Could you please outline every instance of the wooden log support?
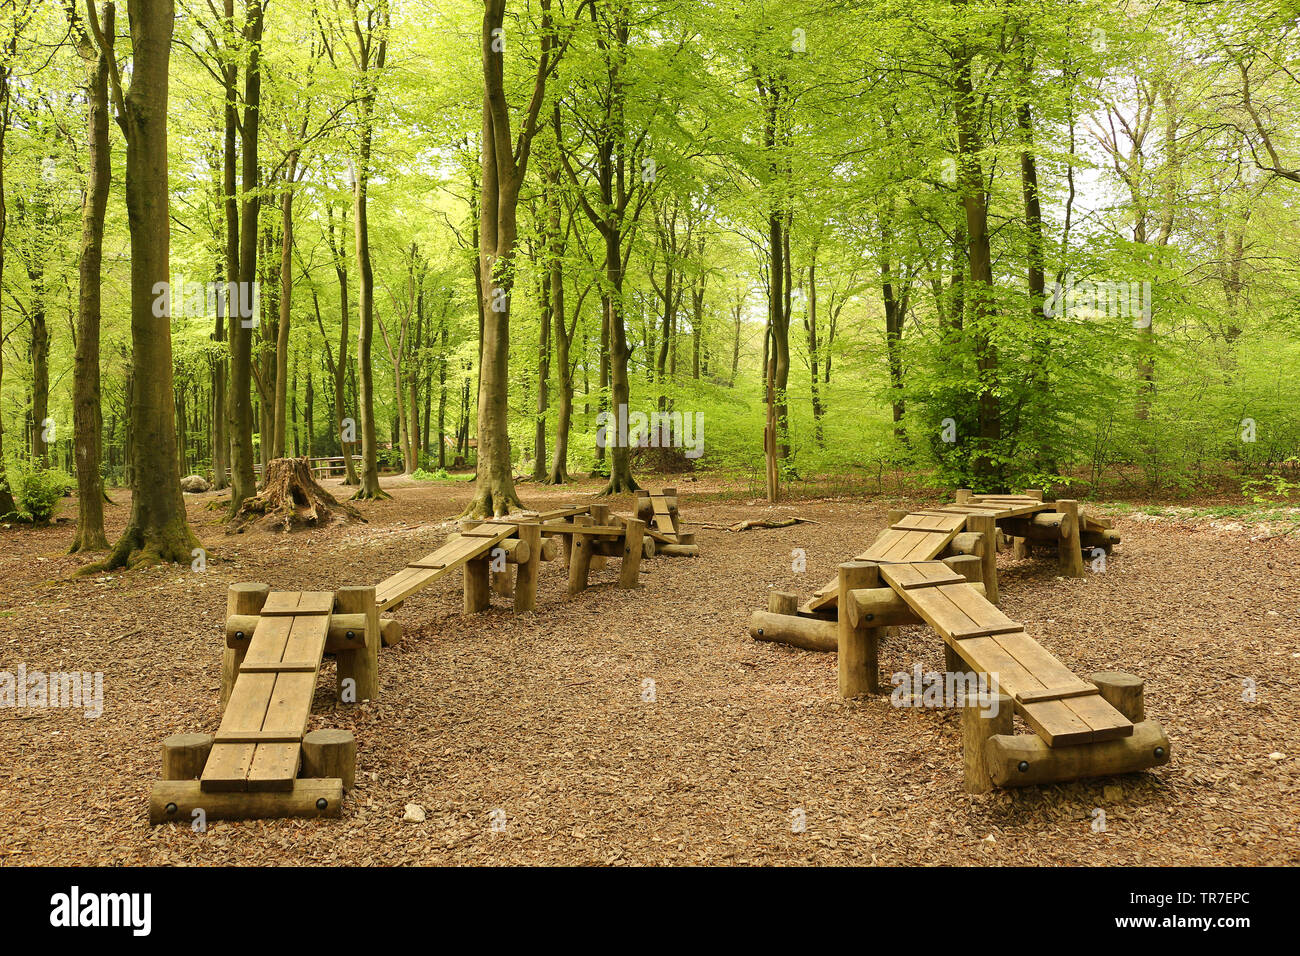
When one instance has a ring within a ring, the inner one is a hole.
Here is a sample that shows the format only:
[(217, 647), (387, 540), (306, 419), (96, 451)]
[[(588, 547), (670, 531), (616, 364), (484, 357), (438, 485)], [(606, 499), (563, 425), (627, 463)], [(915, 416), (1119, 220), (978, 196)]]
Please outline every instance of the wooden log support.
[(1001, 519), (1004, 531), (1012, 536), (1026, 538), (1031, 541), (1056, 542), (1060, 540), (1069, 522), (1069, 516), (1064, 513), (1043, 512), (1030, 516), (1021, 516)]
[(1093, 673), (1088, 678), (1098, 689), (1102, 697), (1124, 716), (1136, 724), (1145, 720), (1144, 696), (1144, 679), (1127, 673), (1110, 671)]
[[(379, 694), (378, 653), (382, 640), (374, 586), (340, 588), (334, 594), (334, 609), (345, 614), (361, 614), (364, 618), (364, 644), (354, 650), (336, 652), (338, 689), (339, 699), (344, 702), (358, 702), (377, 699)], [(356, 695), (350, 701), (349, 680)]]
[(198, 780), (154, 782), (149, 803), (149, 821), (152, 826), (173, 821), (189, 826), (195, 821), (193, 810), (202, 810), (206, 821), (293, 817), (312, 818), (335, 818), (341, 815), (343, 795), (342, 779), (300, 778), (293, 781), (292, 789), (281, 791), (238, 791), (222, 792), (202, 791)]
[(468, 614), (479, 613), (490, 608), (491, 589), (490, 576), (491, 559), (487, 554), (470, 560), (463, 565), (463, 613)]
[(580, 529), (591, 525), (592, 519), (585, 515), (575, 515), (573, 521), (575, 528), (574, 534), (564, 536), (570, 541), (569, 577), (568, 590), (569, 595), (575, 595), (586, 589), (592, 560), (592, 537), (581, 533)]
[(795, 592), (770, 591), (768, 595), (768, 612), (773, 614), (790, 615), (796, 615), (798, 604), (798, 596)]
[(1013, 727), (1014, 703), (1006, 694), (991, 692), (983, 695), (972, 695), (965, 700), (962, 708), (961, 721), (963, 752), (964, 788), (969, 793), (986, 793), (994, 788), (990, 774), (986, 746), (989, 739), (996, 735), (1011, 735)]
[(1025, 496), (1041, 502), (1044, 500), (1045, 489), (1026, 489), (1021, 492)]
[(948, 551), (958, 555), (982, 555), (984, 537), (976, 532), (961, 532), (954, 537), (947, 547)]
[[(562, 534), (561, 539), (562, 561), (565, 568), (569, 568), (571, 564), (572, 535), (566, 534)], [(575, 523), (576, 514), (564, 520), (563, 524), (571, 525)], [(577, 504), (567, 504), (563, 506), (563, 510), (572, 510), (580, 508)]]
[(759, 610), (752, 613), (749, 630), (750, 635), (754, 640), (785, 644), (805, 650), (825, 653), (836, 652), (839, 646), (838, 624), (834, 621)]
[[(589, 510), (593, 526), (607, 527), (611, 525), (611, 507), (606, 504), (592, 504)], [(602, 553), (602, 549), (593, 548), (590, 564), (590, 571), (597, 572), (603, 571), (607, 567), (608, 557), (615, 555)]]
[(694, 544), (663, 544), (658, 546), (657, 553), (662, 556), (673, 557), (697, 557), (699, 554), (699, 546)]
[(213, 735), (204, 733), (181, 733), (172, 735), (164, 739), (161, 745), (162, 765), (162, 779), (170, 781), (195, 780), (200, 777), (214, 741)]
[[(536, 596), (541, 563), (544, 559), (545, 546), (542, 542), (540, 525), (534, 523), (518, 525), (518, 539), (521, 547), (515, 551), (525, 550), (528, 556), (523, 562), (518, 564), (514, 596), (514, 608), (516, 613), (535, 611)], [(555, 551), (554, 539), (548, 539), (546, 543), (552, 545), (552, 553)]]
[(1059, 543), (1059, 567), (1062, 575), (1072, 577), (1084, 577), (1085, 573), (1081, 547), (1080, 532), (1079, 509), (1077, 500), (1063, 499), (1055, 503), (1057, 511), (1068, 516), (1068, 522), (1063, 523)]
[(653, 521), (653, 503), (651, 497), (650, 491), (646, 489), (641, 489), (636, 492), (637, 496), (635, 511), (636, 517), (648, 524)]
[[(847, 601), (838, 606), (846, 609), (850, 624), (855, 627), (866, 627), (881, 628), (914, 625), (928, 626), (896, 591), (888, 587), (872, 587), (852, 590)], [(984, 588), (982, 583), (975, 581), (972, 585), (976, 592), (983, 596)]]
[[(366, 617), (364, 613), (336, 613), (331, 615), (325, 648), (326, 653), (336, 653), (354, 650), (360, 647), (365, 640)], [(231, 615), (226, 622), (226, 647), (246, 650), (260, 619), (259, 615)], [(391, 647), (401, 643), (403, 634), (400, 622), (390, 617), (382, 617), (379, 624), (383, 647)]]
[(993, 784), (1004, 787), (1025, 786), (1142, 771), (1168, 763), (1170, 758), (1170, 741), (1157, 721), (1147, 720), (1134, 725), (1132, 736), (1079, 745), (1051, 747), (1038, 735), (994, 735), (986, 743), (986, 759)]
[(887, 523), (891, 527), (904, 519), (910, 513), (902, 509), (890, 509), (887, 513)]
[(983, 562), (980, 556), (972, 554), (958, 554), (941, 559), (943, 563), (951, 569), (965, 578), (967, 582), (974, 584), (982, 584), (983, 576)]
[[(870, 626), (865, 621), (855, 624), (845, 612), (838, 615), (838, 680), (841, 696), (846, 698), (879, 692), (878, 659), (878, 645), (880, 630), (878, 626)], [(839, 565), (838, 586), (839, 607), (846, 608), (849, 604), (851, 591), (875, 587), (879, 582), (879, 566), (873, 562), (851, 561)]]
[(643, 554), (642, 542), (645, 538), (645, 523), (639, 519), (627, 519), (625, 526), (625, 534), (623, 540), (623, 554), (620, 568), (619, 589), (636, 589), (639, 583), (639, 569)]
[(955, 504), (962, 505), (968, 503), (973, 494), (972, 489), (960, 488), (955, 490), (954, 497)]
[(648, 559), (655, 557), (657, 550), (655, 539), (647, 535), (643, 537), (642, 543), (643, 549), (643, 558)]
[(980, 556), (983, 563), (982, 580), (985, 587), (985, 597), (991, 604), (998, 605), (996, 530), (996, 519), (991, 515), (972, 514), (966, 518), (966, 528), (983, 536), (980, 552)]
[[(238, 615), (258, 615), (269, 596), (269, 586), (261, 583), (238, 583), (229, 586), (227, 600), (227, 617)], [(223, 709), (228, 701), (248, 646), (247, 640), (242, 647), (226, 647), (223, 654), (220, 689), (220, 702)], [(247, 639), (251, 642), (252, 630), (247, 633)]]
[(340, 729), (319, 729), (307, 733), (302, 739), (302, 753), (301, 776), (312, 778), (340, 778), (345, 791), (354, 787), (357, 746), (352, 732)]

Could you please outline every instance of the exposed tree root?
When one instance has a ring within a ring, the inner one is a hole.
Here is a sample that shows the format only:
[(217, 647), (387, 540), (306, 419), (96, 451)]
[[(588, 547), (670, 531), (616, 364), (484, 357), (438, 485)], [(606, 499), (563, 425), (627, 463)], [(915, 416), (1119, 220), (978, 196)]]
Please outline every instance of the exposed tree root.
[(133, 513), (131, 522), (105, 559), (79, 569), (73, 576), (80, 577), (121, 569), (133, 570), (152, 565), (167, 563), (191, 564), (194, 559), (194, 552), (199, 546), (198, 540), (183, 518), (164, 528), (142, 528), (138, 516)]
[(359, 511), (348, 503), (340, 502), (314, 481), (306, 458), (282, 458), (271, 461), (265, 470), (266, 478), (263, 489), (257, 496), (244, 500), (230, 522), (227, 533), (240, 533), (251, 527), (271, 531), (290, 531), (300, 528), (321, 528), (353, 520), (365, 521)]
[(501, 488), (481, 487), (465, 510), (461, 513), (460, 517), (484, 518), (499, 517), (524, 510), (521, 500), (512, 488)]

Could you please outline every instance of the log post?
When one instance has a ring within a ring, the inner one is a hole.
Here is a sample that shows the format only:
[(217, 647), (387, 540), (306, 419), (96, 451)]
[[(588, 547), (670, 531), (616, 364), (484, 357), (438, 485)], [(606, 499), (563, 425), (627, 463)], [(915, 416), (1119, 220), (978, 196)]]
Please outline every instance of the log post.
[[(606, 504), (594, 504), (590, 507), (591, 523), (597, 526), (610, 526), (611, 507)], [(590, 566), (590, 570), (598, 572), (606, 568), (608, 561), (607, 556), (600, 554), (593, 550)]]
[(354, 736), (350, 731), (339, 729), (319, 729), (307, 733), (302, 739), (302, 767), (300, 776), (311, 778), (341, 778), (345, 790), (351, 790), (354, 786), (357, 747)]
[(971, 793), (985, 793), (993, 789), (986, 749), (987, 741), (996, 734), (1010, 735), (1012, 731), (1014, 708), (1010, 697), (1002, 693), (991, 692), (968, 697), (964, 702), (961, 720), (963, 747), (964, 789)]
[(966, 529), (983, 535), (983, 540), (980, 555), (983, 564), (982, 579), (985, 586), (987, 600), (996, 605), (998, 600), (996, 535), (996, 520), (992, 515), (982, 514), (972, 514), (966, 518)]
[(623, 589), (635, 589), (638, 585), (640, 564), (643, 554), (643, 546), (645, 523), (639, 519), (632, 518), (626, 520), (624, 532), (624, 551), (620, 567), (619, 587)]
[(972, 489), (960, 488), (955, 490), (954, 500), (956, 504), (960, 505), (968, 502), (972, 495)]
[(463, 613), (468, 614), (479, 613), (490, 608), (491, 585), (490, 580), (490, 554), (467, 561), (464, 566), (463, 575)]
[(1136, 724), (1145, 720), (1144, 699), (1144, 680), (1136, 676), (1121, 672), (1098, 672), (1090, 675), (1089, 680), (1096, 685), (1102, 697), (1124, 716)]
[(1040, 502), (1044, 500), (1045, 489), (1024, 489), (1022, 493), (1026, 496)]
[(635, 511), (636, 517), (648, 523), (653, 520), (653, 504), (650, 491), (647, 489), (641, 489), (636, 492), (637, 496)]
[(866, 626), (865, 622), (853, 623), (847, 610), (850, 602), (850, 590), (876, 587), (879, 582), (879, 567), (874, 562), (852, 561), (839, 565), (838, 572), (838, 682), (841, 696), (846, 698), (879, 692), (878, 659), (878, 642), (881, 629)]
[(529, 557), (526, 562), (519, 564), (515, 583), (514, 606), (516, 613), (534, 611), (536, 606), (536, 595), (540, 571), (540, 565), (545, 556), (540, 526), (535, 523), (519, 525), (517, 533), (521, 542), (526, 542), (529, 547)]
[[(560, 535), (562, 546), (562, 561), (565, 568), (569, 568), (571, 561), (571, 554), (572, 536), (568, 534)], [(574, 525), (576, 516), (570, 516), (564, 520), (566, 524)], [(580, 507), (575, 503), (571, 503), (562, 507), (567, 510)]]
[[(238, 615), (259, 615), (270, 591), (268, 585), (259, 583), (237, 583), (228, 587), (227, 608), (227, 617)], [(223, 709), (228, 701), (252, 635), (250, 632), (240, 647), (232, 647), (227, 645), (223, 654), (220, 691), (220, 701)]]
[(887, 513), (887, 522), (890, 527), (900, 522), (909, 512), (902, 509), (890, 509)]
[[(360, 587), (344, 587), (335, 592), (335, 610), (341, 613), (365, 614), (364, 645), (355, 650), (338, 652), (336, 656), (339, 699), (346, 703), (377, 699), (379, 691), (378, 670), (378, 653), (382, 640), (374, 586)], [(356, 697), (349, 702), (347, 693), (350, 680)]]
[(1085, 577), (1085, 572), (1081, 546), (1079, 509), (1077, 500), (1063, 499), (1056, 502), (1056, 510), (1067, 516), (1060, 526), (1061, 535), (1059, 541), (1059, 567), (1062, 574), (1071, 577)]
[(202, 733), (182, 733), (171, 735), (164, 739), (161, 746), (162, 760), (162, 779), (171, 781), (190, 780), (200, 778), (213, 743), (213, 735)]
[(1030, 543), (1027, 538), (1012, 536), (1012, 555), (1015, 560), (1024, 560), (1032, 557), (1032, 549)]
[(798, 603), (797, 595), (793, 592), (772, 591), (768, 592), (768, 611), (775, 614), (790, 615), (796, 614)]
[(575, 595), (586, 589), (592, 557), (592, 537), (581, 533), (580, 529), (591, 525), (591, 517), (577, 514), (574, 518), (575, 532), (569, 536), (571, 540), (570, 551), (568, 594)]

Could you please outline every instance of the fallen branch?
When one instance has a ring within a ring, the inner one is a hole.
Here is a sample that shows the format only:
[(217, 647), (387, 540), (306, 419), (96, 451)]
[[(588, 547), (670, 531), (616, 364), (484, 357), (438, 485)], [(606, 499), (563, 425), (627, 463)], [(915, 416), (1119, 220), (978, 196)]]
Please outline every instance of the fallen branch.
[(701, 523), (700, 527), (733, 532), (738, 532), (756, 529), (771, 529), (788, 527), (803, 523), (819, 523), (811, 519), (796, 516), (794, 517), (777, 519), (748, 519), (729, 525)]

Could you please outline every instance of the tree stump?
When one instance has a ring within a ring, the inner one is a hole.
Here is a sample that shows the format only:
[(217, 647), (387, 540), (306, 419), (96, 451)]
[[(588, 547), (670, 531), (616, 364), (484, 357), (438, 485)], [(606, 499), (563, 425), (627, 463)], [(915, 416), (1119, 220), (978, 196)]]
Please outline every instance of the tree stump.
[(353, 505), (339, 501), (312, 478), (308, 458), (275, 458), (266, 466), (264, 487), (257, 496), (244, 501), (230, 522), (227, 533), (241, 533), (251, 527), (262, 530), (283, 532), (304, 528), (321, 528), (350, 521), (366, 521)]

